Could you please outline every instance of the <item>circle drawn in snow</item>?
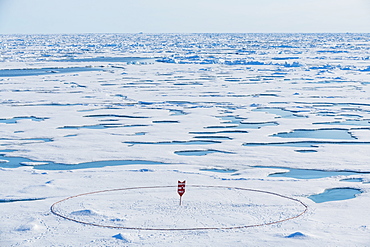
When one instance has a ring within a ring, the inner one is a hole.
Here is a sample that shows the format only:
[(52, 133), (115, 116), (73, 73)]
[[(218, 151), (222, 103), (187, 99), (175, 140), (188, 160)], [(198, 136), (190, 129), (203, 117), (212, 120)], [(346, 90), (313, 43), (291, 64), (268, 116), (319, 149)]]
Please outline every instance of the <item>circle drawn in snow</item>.
[[(69, 197), (54, 203), (51, 207), (51, 212), (59, 217), (79, 223), (95, 226), (119, 229), (171, 231), (182, 230), (217, 230), (238, 229), (262, 226), (280, 223), (300, 217), (308, 211), (308, 206), (299, 200), (276, 193), (262, 190), (233, 187), (198, 185), (187, 185), (182, 205), (179, 207), (179, 198), (177, 194), (177, 186), (161, 186), (125, 188), (90, 192)], [(77, 199), (84, 197), (83, 201)]]

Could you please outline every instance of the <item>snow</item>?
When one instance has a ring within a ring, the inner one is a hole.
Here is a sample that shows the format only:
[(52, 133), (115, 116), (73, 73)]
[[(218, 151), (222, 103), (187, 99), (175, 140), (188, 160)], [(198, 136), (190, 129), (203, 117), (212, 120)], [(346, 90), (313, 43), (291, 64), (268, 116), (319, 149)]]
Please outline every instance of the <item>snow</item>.
[[(368, 164), (370, 141), (370, 99), (369, 68), (370, 47), (369, 34), (112, 34), (91, 34), (87, 35), (0, 35), (0, 181), (0, 246), (173, 246), (179, 244), (190, 246), (367, 246), (370, 242), (370, 220), (368, 216), (370, 169)], [(69, 197), (91, 192), (108, 191), (74, 197), (55, 205), (57, 212), (74, 220), (103, 225), (144, 228), (220, 228), (267, 223), (292, 217), (303, 211), (301, 204), (282, 197), (238, 190), (234, 188), (262, 190), (297, 199), (309, 207), (301, 217), (275, 224), (237, 229), (154, 231), (106, 228), (69, 221), (50, 212), (51, 205)], [(362, 192), (343, 200), (332, 200), (316, 203), (308, 198), (340, 187)], [(178, 205), (177, 180), (188, 181), (182, 207)], [(154, 185), (157, 189), (136, 189)], [(304, 172), (321, 176), (307, 177)], [(220, 187), (193, 187), (195, 185)]]

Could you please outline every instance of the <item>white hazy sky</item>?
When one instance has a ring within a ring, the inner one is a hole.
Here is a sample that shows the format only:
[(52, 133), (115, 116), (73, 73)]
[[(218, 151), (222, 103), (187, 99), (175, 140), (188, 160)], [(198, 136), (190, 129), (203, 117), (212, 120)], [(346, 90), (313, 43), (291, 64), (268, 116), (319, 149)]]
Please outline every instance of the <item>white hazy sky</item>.
[(134, 33), (138, 32), (157, 33), (222, 32), (240, 32), (244, 33), (255, 32), (363, 32), (370, 33), (370, 0), (0, 0), (0, 34), (59, 33)]

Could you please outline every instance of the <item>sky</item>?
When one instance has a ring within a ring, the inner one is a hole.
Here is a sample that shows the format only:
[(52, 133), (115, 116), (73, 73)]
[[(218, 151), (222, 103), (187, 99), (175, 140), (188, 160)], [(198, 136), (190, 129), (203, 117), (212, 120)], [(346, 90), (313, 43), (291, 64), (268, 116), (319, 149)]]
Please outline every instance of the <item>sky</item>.
[(67, 33), (136, 33), (140, 32), (149, 33), (294, 33), (301, 32), (305, 33), (326, 32), (355, 32), (370, 33), (370, 0), (0, 0), (0, 34), (34, 34)]

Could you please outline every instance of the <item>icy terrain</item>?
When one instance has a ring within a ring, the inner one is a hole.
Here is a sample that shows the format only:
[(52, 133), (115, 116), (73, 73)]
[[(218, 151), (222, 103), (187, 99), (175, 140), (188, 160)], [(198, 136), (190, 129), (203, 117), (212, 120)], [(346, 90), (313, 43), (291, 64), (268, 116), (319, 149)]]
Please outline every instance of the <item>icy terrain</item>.
[[(173, 246), (178, 244), (190, 246), (370, 246), (369, 192), (370, 180), (370, 34), (112, 34), (83, 35), (0, 35), (0, 246)], [(51, 213), (50, 206), (66, 198), (95, 191), (108, 192), (75, 197), (57, 204), (55, 208), (59, 214), (75, 220), (71, 221)], [(178, 206), (177, 180), (187, 180), (182, 206)], [(108, 228), (82, 224), (76, 221), (116, 227)], [(278, 195), (242, 190), (237, 188), (267, 191)], [(126, 228), (176, 229), (174, 230), (135, 230)], [(298, 201), (308, 206), (308, 211), (296, 218), (304, 209)], [(221, 228), (178, 231), (184, 228)], [(233, 229), (228, 228), (252, 225), (259, 226)], [(292, 220), (270, 224), (287, 218)], [(112, 191), (121, 188), (134, 189)]]

